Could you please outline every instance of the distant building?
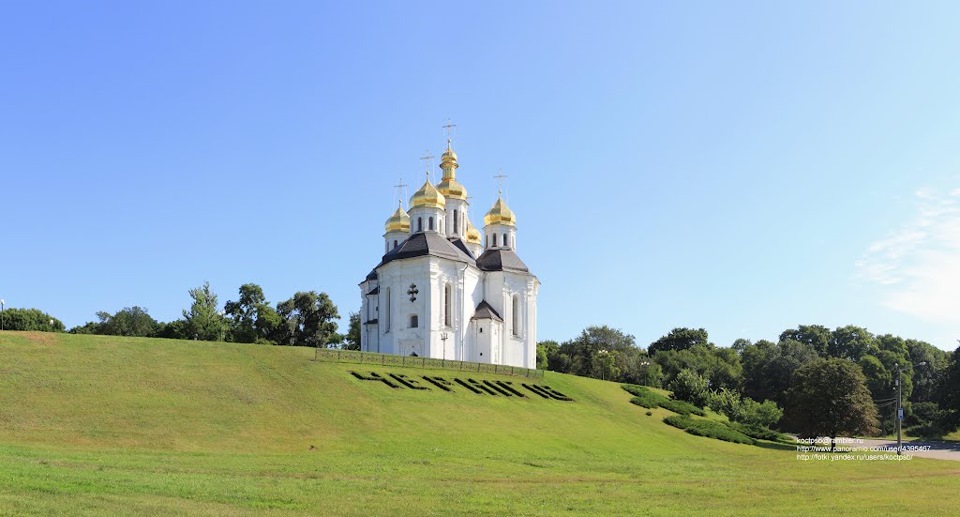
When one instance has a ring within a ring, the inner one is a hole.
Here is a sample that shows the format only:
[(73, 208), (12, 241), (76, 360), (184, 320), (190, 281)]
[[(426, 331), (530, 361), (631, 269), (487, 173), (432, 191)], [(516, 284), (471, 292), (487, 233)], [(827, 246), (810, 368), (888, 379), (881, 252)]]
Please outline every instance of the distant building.
[(447, 148), (441, 157), (442, 180), (435, 186), (428, 179), (410, 199), (409, 212), (400, 204), (385, 225), (384, 254), (380, 262), (361, 283), (361, 347), (363, 351), (536, 368), (536, 333), (538, 281), (517, 254), (517, 230), (515, 216), (500, 196), (484, 217), (483, 235), (471, 222), (468, 213), (469, 204), (466, 189), (456, 179), (457, 157), (448, 138)]

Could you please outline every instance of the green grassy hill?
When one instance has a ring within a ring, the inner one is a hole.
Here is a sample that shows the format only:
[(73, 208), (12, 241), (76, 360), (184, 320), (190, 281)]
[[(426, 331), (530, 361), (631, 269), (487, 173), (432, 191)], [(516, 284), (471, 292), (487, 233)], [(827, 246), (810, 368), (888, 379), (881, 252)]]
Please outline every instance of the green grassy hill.
[(456, 384), (454, 391), (393, 389), (380, 382), (357, 380), (349, 371), (389, 373), (528, 382), (516, 377), (316, 362), (311, 349), (36, 333), (0, 332), (0, 514), (369, 515), (421, 515), (688, 514), (695, 511), (721, 515), (898, 514), (955, 514), (960, 504), (960, 461), (798, 461), (791, 447), (737, 445), (690, 435), (661, 423), (667, 412), (659, 408), (648, 417), (617, 384), (547, 372), (537, 381), (574, 398), (574, 402), (548, 401), (526, 391), (527, 398), (475, 395)]

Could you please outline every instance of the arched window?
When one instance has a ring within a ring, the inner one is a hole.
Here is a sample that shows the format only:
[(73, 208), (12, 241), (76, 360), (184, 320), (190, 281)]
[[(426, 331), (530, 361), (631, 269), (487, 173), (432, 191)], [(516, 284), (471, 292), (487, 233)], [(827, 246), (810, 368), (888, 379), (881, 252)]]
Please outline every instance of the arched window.
[(509, 247), (509, 245), (508, 234), (504, 233), (503, 236), (503, 243), (505, 247)]
[(448, 327), (452, 326), (452, 287), (450, 283), (446, 283), (444, 287), (444, 295), (443, 306), (444, 310), (443, 317), (443, 321), (444, 325)]
[(415, 314), (410, 316), (410, 323), (409, 327), (412, 328), (417, 328), (418, 326), (418, 315)]
[(512, 332), (515, 337), (520, 335), (521, 320), (520, 311), (520, 301), (518, 295), (514, 295), (512, 302)]
[(459, 229), (459, 212), (460, 211), (456, 210), (453, 213), (453, 223), (455, 232), (460, 230)]
[(398, 245), (398, 242), (399, 241), (395, 240), (393, 242), (393, 246), (395, 249)]
[(384, 324), (384, 331), (387, 332), (390, 330), (390, 322), (391, 304), (390, 287), (387, 287), (385, 291), (385, 300), (384, 307), (385, 305)]
[(493, 234), (493, 247), (497, 247), (497, 235), (495, 234)]
[(434, 220), (432, 216), (430, 217), (429, 218), (429, 230), (432, 231), (434, 230)]
[(423, 232), (422, 217), (418, 217), (417, 224), (417, 231), (419, 232)]

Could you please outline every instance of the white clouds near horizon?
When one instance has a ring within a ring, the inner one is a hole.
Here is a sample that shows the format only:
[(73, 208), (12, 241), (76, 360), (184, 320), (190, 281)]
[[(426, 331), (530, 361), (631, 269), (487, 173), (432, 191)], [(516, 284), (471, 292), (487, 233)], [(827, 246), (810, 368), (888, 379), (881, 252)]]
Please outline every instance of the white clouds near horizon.
[(861, 276), (879, 286), (881, 294), (880, 303), (887, 308), (932, 323), (960, 327), (960, 188), (949, 189), (922, 188), (915, 192), (916, 212), (912, 219), (891, 234), (871, 244), (857, 265)]

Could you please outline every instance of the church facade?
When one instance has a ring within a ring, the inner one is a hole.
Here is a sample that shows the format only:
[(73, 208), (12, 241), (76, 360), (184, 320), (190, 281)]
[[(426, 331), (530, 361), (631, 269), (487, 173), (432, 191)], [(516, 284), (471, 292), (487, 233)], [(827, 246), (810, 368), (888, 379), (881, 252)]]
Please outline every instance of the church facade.
[(485, 216), (482, 234), (470, 221), (467, 191), (457, 180), (458, 158), (448, 138), (447, 148), (441, 157), (442, 180), (434, 187), (429, 178), (411, 197), (408, 211), (400, 204), (385, 224), (384, 253), (380, 261), (359, 285), (361, 293), (361, 351), (536, 368), (536, 328), (539, 281), (517, 255), (517, 230), (515, 216), (500, 196)]

